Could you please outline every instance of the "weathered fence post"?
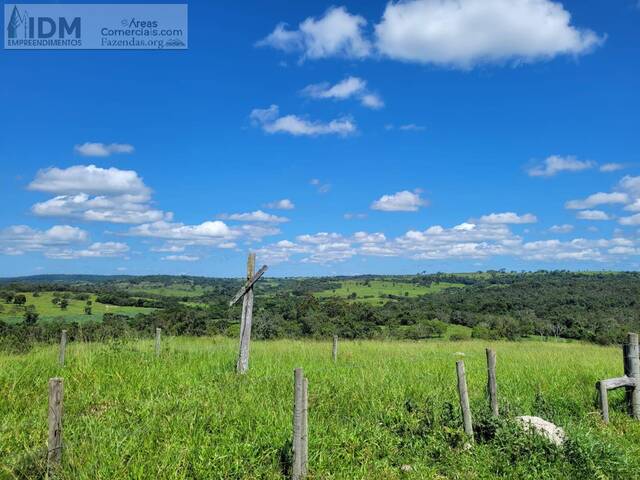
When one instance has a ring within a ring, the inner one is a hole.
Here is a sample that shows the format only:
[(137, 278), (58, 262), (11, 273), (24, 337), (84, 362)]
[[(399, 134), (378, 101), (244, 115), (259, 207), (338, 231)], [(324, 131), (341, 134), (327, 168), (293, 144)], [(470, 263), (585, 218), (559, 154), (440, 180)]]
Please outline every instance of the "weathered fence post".
[(338, 348), (338, 336), (334, 334), (333, 339), (332, 358), (334, 362), (337, 362)]
[(161, 328), (157, 327), (155, 331), (155, 350), (156, 356), (159, 356), (161, 352)]
[(59, 354), (59, 364), (60, 366), (64, 366), (65, 360), (65, 355), (67, 340), (67, 330), (62, 330), (61, 335), (60, 347)]
[(308, 379), (305, 377), (303, 381), (303, 417), (302, 440), (302, 447), (301, 470), (302, 478), (306, 478), (308, 467)]
[(487, 390), (490, 402), (491, 411), (494, 416), (499, 416), (499, 411), (497, 395), (496, 364), (496, 354), (494, 350), (486, 348), (487, 365), (488, 377)]
[(48, 383), (49, 389), (48, 422), (48, 452), (47, 459), (50, 466), (54, 467), (61, 462), (62, 454), (62, 428), (63, 406), (63, 378), (51, 378)]
[(464, 362), (461, 360), (456, 362), (456, 367), (458, 382), (458, 388), (460, 403), (463, 419), (464, 430), (472, 442), (474, 441), (473, 434), (472, 419), (467, 388), (465, 372)]
[(635, 385), (626, 387), (626, 397), (629, 413), (636, 419), (640, 419), (640, 363), (638, 337), (638, 333), (628, 333), (627, 338), (627, 342), (624, 348), (624, 369), (625, 375), (635, 381)]
[[(239, 355), (237, 363), (237, 372), (242, 374), (246, 373), (249, 367), (249, 356), (251, 333), (254, 296), (253, 288), (251, 287), (246, 292), (243, 297), (241, 321), (240, 342)], [(247, 262), (247, 281), (251, 280), (254, 274), (256, 257), (255, 253), (250, 253)]]
[(301, 480), (303, 477), (303, 454), (304, 404), (304, 377), (302, 368), (296, 368), (294, 371), (294, 397), (293, 432), (292, 447), (293, 447), (292, 480)]
[(598, 401), (599, 405), (602, 415), (603, 422), (608, 425), (609, 421), (608, 395), (607, 388), (605, 382), (597, 382), (598, 397)]

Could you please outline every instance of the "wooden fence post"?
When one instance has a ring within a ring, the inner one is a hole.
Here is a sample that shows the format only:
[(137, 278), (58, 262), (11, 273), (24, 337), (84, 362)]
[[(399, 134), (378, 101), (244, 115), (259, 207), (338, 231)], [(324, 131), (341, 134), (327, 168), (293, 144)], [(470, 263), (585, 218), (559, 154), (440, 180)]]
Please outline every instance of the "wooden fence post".
[[(251, 334), (254, 297), (253, 286), (246, 291), (243, 297), (243, 301), (241, 319), (240, 342), (239, 354), (236, 367), (238, 373), (243, 374), (247, 372), (249, 367), (249, 357)], [(251, 280), (254, 275), (256, 257), (255, 253), (250, 253), (247, 262), (247, 281)]]
[(303, 381), (303, 417), (302, 440), (302, 449), (301, 468), (302, 478), (306, 478), (308, 467), (308, 379), (305, 377)]
[(461, 360), (456, 362), (456, 367), (458, 382), (458, 388), (460, 403), (463, 419), (464, 430), (472, 442), (474, 441), (473, 434), (472, 419), (467, 388), (465, 372), (464, 362)]
[(159, 356), (161, 351), (161, 328), (157, 327), (155, 333), (155, 350), (156, 356)]
[(61, 335), (60, 347), (59, 352), (59, 364), (60, 366), (64, 366), (65, 360), (65, 355), (67, 340), (67, 330), (62, 330)]
[(608, 425), (609, 421), (608, 395), (608, 393), (605, 382), (597, 382), (598, 397), (598, 401), (599, 405), (602, 415), (603, 422)]
[(293, 451), (292, 474), (292, 480), (300, 480), (303, 478), (302, 473), (302, 458), (303, 446), (302, 442), (303, 434), (303, 413), (304, 407), (303, 403), (304, 385), (304, 377), (302, 368), (296, 368), (294, 371), (294, 394), (293, 437), (292, 441)]
[(499, 411), (497, 393), (496, 366), (496, 354), (494, 350), (486, 348), (486, 352), (488, 376), (487, 390), (490, 402), (491, 411), (494, 416), (499, 416)]
[(61, 463), (62, 453), (62, 429), (63, 407), (63, 378), (51, 378), (48, 383), (49, 389), (48, 422), (48, 452), (47, 459), (50, 466), (54, 467)]
[(627, 338), (627, 342), (624, 346), (624, 374), (636, 382), (635, 386), (626, 387), (626, 397), (629, 413), (636, 419), (640, 419), (640, 385), (638, 384), (640, 381), (640, 354), (638, 342), (638, 333), (628, 333)]
[(332, 357), (334, 362), (337, 362), (338, 348), (338, 336), (336, 335), (333, 336), (333, 340)]

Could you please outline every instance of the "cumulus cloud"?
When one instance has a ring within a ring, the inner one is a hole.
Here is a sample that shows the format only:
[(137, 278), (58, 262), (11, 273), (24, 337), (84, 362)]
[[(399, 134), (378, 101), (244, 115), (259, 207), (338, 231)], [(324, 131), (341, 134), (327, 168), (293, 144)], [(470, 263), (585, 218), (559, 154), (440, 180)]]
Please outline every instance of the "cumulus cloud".
[(122, 257), (129, 251), (129, 247), (127, 244), (120, 242), (95, 242), (85, 249), (63, 249), (46, 251), (45, 256), (52, 259), (71, 260), (82, 258), (107, 258)]
[(586, 209), (595, 207), (600, 205), (619, 204), (624, 204), (629, 202), (629, 196), (625, 193), (620, 192), (608, 193), (599, 192), (589, 196), (583, 200), (573, 200), (566, 203), (564, 208), (571, 209)]
[(109, 144), (99, 143), (87, 142), (80, 145), (75, 145), (74, 148), (75, 152), (83, 156), (92, 157), (106, 157), (115, 154), (129, 154), (134, 152), (134, 147), (129, 144), (125, 144), (113, 143)]
[(525, 224), (536, 223), (538, 220), (536, 216), (530, 213), (519, 215), (513, 212), (506, 212), (502, 213), (492, 213), (488, 215), (485, 215), (480, 218), (480, 223), (499, 224)]
[(363, 106), (373, 109), (379, 109), (383, 107), (384, 103), (379, 95), (368, 91), (366, 81), (357, 77), (350, 76), (332, 86), (327, 82), (309, 85), (302, 90), (302, 94), (311, 98), (318, 99), (324, 99), (345, 100), (351, 98), (357, 98)]
[(261, 210), (257, 210), (257, 211), (245, 213), (221, 214), (218, 218), (225, 219), (246, 222), (256, 222), (277, 223), (281, 223), (288, 222), (290, 218), (269, 214)]
[(569, 233), (574, 230), (574, 226), (570, 224), (563, 224), (559, 225), (553, 225), (553, 226), (549, 228), (549, 231), (553, 233)]
[(606, 173), (610, 172), (614, 172), (625, 168), (625, 165), (618, 163), (607, 163), (600, 166), (599, 170)]
[(107, 169), (98, 167), (94, 165), (77, 165), (64, 169), (53, 167), (38, 171), (36, 178), (27, 186), (31, 190), (57, 194), (69, 194), (82, 193), (98, 195), (102, 194), (117, 195), (121, 194), (142, 195), (150, 195), (150, 190), (136, 172), (131, 170), (121, 170), (113, 167)]
[(419, 193), (405, 190), (394, 194), (384, 195), (379, 199), (375, 201), (371, 204), (371, 209), (375, 210), (391, 212), (394, 211), (399, 211), (412, 212), (417, 211), (420, 207), (428, 205), (427, 201), (422, 199)]
[(553, 155), (544, 160), (541, 164), (535, 165), (528, 169), (527, 173), (531, 176), (536, 177), (550, 177), (562, 172), (577, 172), (593, 168), (595, 166), (595, 162), (591, 161), (585, 161), (579, 160), (572, 156), (561, 157), (561, 156)]
[(291, 210), (295, 208), (294, 204), (291, 200), (287, 199), (282, 199), (272, 202), (270, 202), (264, 205), (265, 208), (275, 209), (282, 210)]
[(362, 58), (371, 55), (371, 45), (364, 35), (364, 28), (367, 23), (363, 17), (350, 14), (345, 7), (331, 7), (318, 19), (310, 17), (299, 24), (298, 29), (290, 30), (285, 23), (278, 24), (272, 33), (257, 43), (258, 46), (267, 46), (287, 52), (301, 53), (301, 60), (308, 59), (317, 59), (331, 57)]
[(357, 128), (355, 123), (348, 117), (343, 117), (326, 122), (311, 121), (296, 115), (290, 115), (280, 116), (278, 105), (272, 105), (265, 109), (254, 109), (250, 114), (250, 118), (255, 125), (261, 127), (263, 131), (270, 134), (281, 133), (286, 133), (295, 136), (311, 136), (330, 135), (347, 136), (356, 132)]
[(396, 60), (440, 65), (467, 69), (479, 64), (500, 63), (508, 61), (527, 62), (550, 59), (559, 55), (581, 55), (589, 52), (603, 42), (604, 38), (589, 30), (571, 26), (571, 15), (561, 4), (548, 0), (409, 0), (387, 4), (381, 22), (375, 26), (376, 46), (383, 55)]
[(77, 227), (66, 225), (57, 225), (45, 230), (40, 230), (34, 229), (26, 225), (15, 225), (6, 228), (0, 231), (0, 252), (5, 254), (16, 255), (20, 255), (26, 252), (35, 251), (47, 251), (77, 243), (81, 243), (87, 241), (89, 237), (88, 232)]
[(588, 220), (601, 221), (611, 220), (611, 218), (606, 212), (599, 210), (582, 210), (577, 213), (576, 218), (584, 220)]
[(31, 190), (57, 194), (53, 198), (34, 204), (31, 209), (36, 216), (74, 218), (88, 221), (135, 224), (163, 220), (171, 220), (172, 216), (171, 212), (164, 212), (151, 207), (151, 189), (147, 187), (135, 171), (112, 168), (105, 169), (91, 165), (78, 165), (63, 169), (54, 167), (38, 171), (35, 179), (27, 186)]
[(636, 226), (640, 225), (640, 213), (629, 216), (620, 218), (618, 222), (622, 225), (629, 226)]
[(201, 258), (200, 257), (191, 255), (169, 255), (161, 258), (163, 259), (161, 260), (168, 261), (178, 261), (193, 262), (197, 261)]
[(144, 224), (129, 228), (127, 235), (140, 237), (164, 239), (171, 241), (170, 245), (177, 245), (183, 247), (187, 245), (202, 245), (220, 248), (232, 248), (236, 246), (235, 241), (243, 239), (253, 241), (260, 241), (265, 237), (280, 234), (279, 228), (271, 225), (260, 225), (248, 224), (231, 227), (219, 219), (214, 221), (206, 221), (200, 224), (188, 225), (181, 223), (161, 221)]
[(436, 224), (423, 230), (410, 230), (396, 238), (389, 238), (380, 232), (357, 232), (351, 236), (333, 232), (322, 232), (297, 236), (294, 241), (284, 240), (264, 246), (257, 251), (260, 258), (271, 263), (290, 262), (330, 264), (346, 261), (356, 256), (399, 257), (416, 260), (473, 259), (481, 260), (498, 256), (510, 256), (531, 261), (604, 261), (631, 255), (638, 255), (638, 241), (632, 238), (594, 239), (577, 238), (565, 241), (556, 239), (526, 242), (505, 224), (487, 224), (466, 222), (447, 228)]

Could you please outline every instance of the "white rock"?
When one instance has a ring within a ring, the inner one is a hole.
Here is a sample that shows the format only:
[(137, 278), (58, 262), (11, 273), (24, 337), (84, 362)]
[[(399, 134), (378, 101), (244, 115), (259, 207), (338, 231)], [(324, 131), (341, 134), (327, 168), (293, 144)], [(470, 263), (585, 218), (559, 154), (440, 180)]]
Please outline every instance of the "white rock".
[(521, 424), (524, 430), (528, 431), (532, 430), (548, 439), (552, 443), (560, 447), (564, 442), (566, 438), (564, 430), (560, 427), (539, 417), (531, 416), (520, 416), (516, 417), (516, 421)]

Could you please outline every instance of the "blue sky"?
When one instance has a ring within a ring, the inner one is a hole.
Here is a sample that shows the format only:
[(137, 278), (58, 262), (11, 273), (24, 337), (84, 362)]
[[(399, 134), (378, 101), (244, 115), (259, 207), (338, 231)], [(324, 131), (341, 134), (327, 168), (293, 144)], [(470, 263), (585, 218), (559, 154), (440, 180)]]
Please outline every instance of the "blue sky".
[(411, 0), (403, 2), (281, 2), (189, 3), (189, 50), (176, 51), (0, 51), (0, 104), (4, 113), (0, 139), (0, 200), (4, 206), (0, 226), (0, 276), (52, 273), (241, 275), (246, 252), (254, 250), (274, 275), (316, 275), (505, 269), (639, 269), (640, 173), (638, 118), (640, 107), (640, 10), (634, 0), (593, 0), (552, 2), (548, 0)]

